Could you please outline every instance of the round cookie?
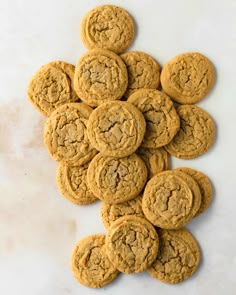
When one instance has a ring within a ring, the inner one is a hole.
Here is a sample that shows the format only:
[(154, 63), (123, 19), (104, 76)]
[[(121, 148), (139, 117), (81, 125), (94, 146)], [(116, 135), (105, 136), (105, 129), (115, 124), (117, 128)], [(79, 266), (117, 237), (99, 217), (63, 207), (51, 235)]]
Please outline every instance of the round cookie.
[(197, 157), (208, 151), (213, 144), (215, 139), (215, 128), (214, 123), (210, 115), (200, 108), (196, 106), (192, 105), (182, 105), (177, 108), (177, 112), (180, 118), (180, 130), (169, 144), (165, 146), (165, 149), (173, 156), (184, 159), (192, 159)]
[(102, 5), (97, 7), (96, 7), (87, 13), (84, 17), (81, 24), (81, 29), (80, 33), (83, 44), (89, 49), (100, 48), (107, 49), (112, 51), (116, 53), (120, 53), (126, 50), (131, 44), (134, 38), (135, 33), (133, 20), (129, 14), (123, 9), (119, 7), (112, 5)]
[(183, 172), (191, 176), (197, 183), (200, 189), (201, 195), (201, 203), (200, 207), (195, 216), (197, 216), (207, 210), (212, 200), (213, 190), (212, 185), (208, 177), (203, 173), (194, 169), (185, 167), (180, 167), (182, 168), (178, 168), (175, 170)]
[(89, 119), (88, 126), (88, 134), (91, 145), (103, 154), (103, 155), (115, 157), (124, 157), (129, 155), (136, 151), (143, 139), (145, 131), (146, 125), (144, 117), (138, 109), (130, 103), (121, 101), (114, 102), (106, 102), (94, 110)]
[(123, 216), (129, 215), (133, 215), (137, 217), (143, 217), (144, 219), (144, 215), (142, 209), (142, 197), (141, 195), (132, 200), (119, 204), (111, 205), (107, 203), (103, 202), (101, 208), (101, 218), (105, 228), (109, 228), (110, 225), (119, 218)]
[(194, 52), (192, 53), (187, 53), (181, 54), (177, 56), (167, 63), (163, 68), (161, 75), (161, 84), (164, 91), (172, 98), (177, 102), (183, 104), (191, 104), (195, 103), (199, 101), (206, 96), (212, 87), (214, 83), (215, 79), (214, 69), (212, 63), (203, 55), (199, 53)]
[(136, 273), (141, 272), (147, 269), (155, 260), (157, 256), (158, 252), (159, 243), (158, 236), (155, 229), (146, 219), (134, 216), (128, 215), (129, 216), (124, 216), (116, 220), (108, 229), (105, 241), (107, 254), (113, 264), (119, 271), (127, 274), (132, 273)]
[(172, 284), (176, 284), (181, 282), (192, 276), (197, 269), (199, 265), (200, 259), (200, 250), (198, 245), (196, 241), (192, 235), (185, 229), (173, 230), (168, 230), (158, 229), (159, 241), (160, 241), (159, 252), (158, 257), (152, 265), (147, 271), (152, 277), (166, 283)]
[(128, 82), (128, 78), (126, 66), (120, 57), (114, 53), (110, 51), (102, 49), (93, 49), (82, 56), (79, 60), (77, 64), (75, 69), (74, 84), (75, 90), (78, 96), (90, 106), (95, 107), (105, 102), (117, 100), (121, 98), (125, 92), (127, 88)]
[(55, 109), (64, 104), (77, 101), (78, 97), (74, 90), (73, 84), (74, 66), (70, 64), (60, 61), (55, 61), (41, 67), (35, 74), (32, 78), (29, 84), (28, 89), (28, 96), (31, 103), (44, 115), (49, 116)]
[(87, 182), (87, 176), (88, 162), (82, 166), (71, 166), (60, 163), (58, 166), (56, 179), (58, 188), (62, 195), (67, 199), (76, 204), (81, 205), (85, 205), (90, 204), (96, 201), (97, 199), (88, 187)]
[(87, 125), (89, 117), (92, 112), (92, 109), (84, 103), (70, 103), (59, 107), (51, 114), (47, 121), (45, 125), (44, 132), (44, 142), (47, 150), (54, 160), (73, 166), (77, 166), (82, 165), (92, 159), (97, 152), (90, 144), (88, 139), (87, 132)]
[(147, 184), (144, 191), (142, 203), (142, 207), (145, 217), (153, 224), (164, 229), (178, 229), (184, 226), (187, 222), (191, 220), (198, 210), (201, 202), (201, 196), (199, 188), (196, 182), (188, 175), (179, 171), (164, 171), (153, 177)]
[(135, 154), (122, 158), (106, 157), (101, 154), (97, 154), (90, 163), (88, 169), (87, 175), (87, 179), (89, 187), (95, 196), (100, 199), (107, 203), (112, 204), (116, 204), (128, 201), (134, 198), (139, 195), (143, 188), (146, 182), (147, 176), (147, 169), (143, 161)]
[(180, 127), (180, 122), (179, 117), (170, 98), (162, 92), (152, 89), (140, 89), (133, 94), (129, 97), (128, 101), (138, 108), (142, 113), (146, 121), (146, 130), (142, 144), (143, 147), (152, 148), (157, 148), (163, 146), (167, 144), (171, 141), (178, 131)]
[(152, 178), (152, 177), (160, 172), (161, 172), (168, 169), (168, 154), (164, 148), (149, 149), (149, 148), (140, 147), (137, 151), (137, 154), (141, 157), (145, 164), (147, 168), (148, 174), (148, 179)]
[(92, 235), (84, 238), (78, 242), (73, 251), (71, 259), (71, 267), (74, 277), (83, 285), (87, 287), (94, 288), (101, 288), (107, 285), (113, 281), (118, 275), (118, 271), (114, 267), (110, 261), (106, 253), (105, 242), (105, 235)]
[(122, 54), (121, 57), (125, 64), (127, 68), (128, 74), (128, 86), (127, 90), (124, 95), (128, 97), (136, 91), (136, 90), (145, 88), (148, 89), (157, 89), (160, 83), (160, 78), (161, 68), (159, 64), (149, 55), (143, 52), (136, 51), (133, 51)]

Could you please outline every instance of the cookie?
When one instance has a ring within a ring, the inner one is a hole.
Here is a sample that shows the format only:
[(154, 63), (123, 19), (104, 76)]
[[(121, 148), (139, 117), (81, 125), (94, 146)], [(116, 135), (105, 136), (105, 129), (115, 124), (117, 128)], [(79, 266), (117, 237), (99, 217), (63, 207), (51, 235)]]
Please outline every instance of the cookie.
[(127, 157), (120, 158), (108, 157), (98, 154), (93, 159), (90, 163), (88, 168), (87, 177), (89, 187), (95, 196), (100, 199), (109, 204), (116, 204), (125, 202), (135, 198), (139, 195), (143, 188), (146, 182), (147, 176), (147, 169), (143, 161), (135, 153)]
[(120, 53), (126, 50), (131, 44), (134, 38), (135, 33), (134, 24), (132, 19), (130, 15), (123, 9), (119, 7), (112, 5), (103, 5), (94, 8), (85, 15), (82, 21), (81, 26), (81, 31), (80, 33), (82, 41), (86, 48), (90, 49), (99, 48), (107, 49), (112, 51), (116, 53)]
[(158, 236), (155, 229), (146, 219), (134, 216), (128, 215), (129, 216), (124, 216), (116, 220), (108, 229), (105, 241), (107, 254), (115, 268), (116, 268), (121, 272), (128, 274), (141, 272), (147, 269), (155, 260), (157, 256), (158, 252), (159, 243)]
[(192, 104), (197, 102), (204, 98), (208, 93), (211, 89), (214, 83), (215, 79), (214, 69), (212, 63), (203, 55), (199, 53), (194, 52), (192, 53), (187, 53), (181, 54), (177, 56), (167, 63), (163, 68), (161, 75), (161, 84), (164, 91), (172, 98), (177, 102), (183, 104)]
[(105, 228), (109, 228), (110, 225), (119, 218), (123, 216), (129, 215), (133, 215), (137, 217), (143, 217), (144, 219), (144, 215), (142, 209), (142, 197), (141, 195), (129, 201), (119, 204), (111, 205), (104, 202), (102, 203), (101, 210), (101, 218)]
[(173, 156), (184, 159), (192, 159), (197, 157), (207, 152), (213, 144), (215, 139), (215, 128), (214, 123), (210, 115), (200, 108), (196, 106), (192, 105), (182, 105), (177, 108), (177, 112), (180, 118), (180, 130), (169, 144), (165, 146), (165, 149)]
[(152, 265), (147, 271), (152, 277), (166, 283), (172, 284), (176, 284), (181, 282), (192, 276), (197, 269), (199, 265), (201, 255), (199, 247), (196, 241), (192, 235), (185, 229), (175, 230), (168, 230), (158, 229), (159, 241), (160, 243), (158, 257)]
[(90, 204), (96, 201), (97, 199), (88, 187), (87, 182), (87, 176), (88, 162), (82, 166), (71, 166), (60, 163), (57, 170), (57, 174), (56, 179), (58, 188), (62, 195), (67, 199), (76, 204), (81, 205), (85, 205)]
[(157, 148), (163, 146), (167, 144), (171, 141), (178, 131), (180, 127), (180, 122), (179, 117), (170, 98), (162, 92), (157, 90), (149, 89), (140, 89), (133, 94), (129, 97), (128, 101), (138, 108), (142, 113), (146, 121), (146, 130), (142, 144), (143, 147), (152, 148)]
[(92, 235), (84, 238), (78, 242), (73, 251), (71, 259), (71, 268), (74, 276), (78, 281), (78, 282), (87, 287), (94, 288), (101, 288), (107, 285), (113, 281), (118, 275), (118, 271), (114, 267), (110, 261), (106, 253), (105, 242), (105, 235)]
[(136, 51), (133, 51), (122, 54), (121, 57), (125, 64), (127, 68), (128, 72), (128, 86), (127, 90), (124, 95), (128, 97), (132, 94), (137, 90), (145, 88), (148, 89), (157, 89), (160, 83), (160, 78), (161, 68), (159, 64), (149, 55), (143, 52)]
[(178, 170), (187, 174), (191, 176), (197, 183), (200, 189), (201, 195), (201, 203), (200, 207), (195, 216), (197, 216), (207, 210), (212, 200), (213, 190), (212, 185), (208, 177), (203, 173), (199, 171), (190, 168), (184, 167), (180, 167), (182, 168), (177, 168), (176, 171), (178, 171)]
[(92, 112), (92, 108), (83, 103), (70, 103), (59, 107), (51, 114), (47, 121), (45, 125), (44, 132), (44, 140), (45, 146), (48, 152), (54, 160), (73, 166), (77, 166), (82, 165), (92, 159), (97, 152), (90, 144), (88, 139), (87, 132), (87, 125), (89, 117)]
[(125, 92), (127, 88), (128, 82), (128, 78), (126, 66), (120, 57), (114, 53), (110, 51), (103, 49), (93, 49), (82, 56), (79, 60), (76, 66), (74, 80), (74, 84), (75, 90), (78, 96), (90, 106), (95, 107), (105, 102), (117, 100), (121, 98)]
[(74, 102), (79, 99), (77, 95), (74, 90), (73, 84), (74, 66), (70, 64), (60, 61), (56, 61), (43, 66), (38, 70), (31, 80), (28, 87), (28, 96), (31, 103), (44, 115), (48, 116), (55, 110), (60, 106), (66, 103)]
[(144, 191), (142, 203), (142, 207), (145, 217), (153, 224), (164, 229), (178, 229), (184, 226), (188, 222), (189, 222), (199, 209), (201, 202), (201, 196), (199, 188), (196, 182), (188, 175), (179, 171), (164, 171), (153, 177), (147, 184)]
[(140, 156), (144, 162), (147, 168), (148, 174), (148, 179), (152, 178), (152, 177), (160, 172), (161, 172), (168, 169), (168, 154), (164, 148), (149, 149), (149, 148), (140, 147), (137, 151), (138, 156)]
[(135, 152), (141, 143), (144, 136), (146, 125), (144, 117), (136, 107), (129, 103), (120, 101), (108, 102), (101, 105), (93, 111), (89, 119), (88, 126), (88, 134), (91, 145), (103, 154), (103, 155), (115, 157), (125, 157)]

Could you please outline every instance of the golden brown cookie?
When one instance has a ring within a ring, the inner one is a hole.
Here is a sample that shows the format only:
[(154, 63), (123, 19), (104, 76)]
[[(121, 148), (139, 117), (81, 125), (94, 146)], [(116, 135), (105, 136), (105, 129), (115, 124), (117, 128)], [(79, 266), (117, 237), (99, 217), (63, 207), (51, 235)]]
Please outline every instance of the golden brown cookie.
[(153, 224), (161, 228), (168, 229), (178, 229), (184, 226), (188, 222), (189, 222), (199, 209), (201, 202), (201, 194), (198, 186), (191, 176), (179, 171), (164, 171), (153, 177), (147, 184), (144, 191), (142, 203), (142, 207), (145, 217)]
[(122, 54), (121, 57), (126, 65), (128, 72), (128, 87), (126, 93), (124, 94), (127, 98), (137, 90), (145, 88), (148, 89), (157, 89), (160, 83), (160, 76), (161, 68), (159, 64), (149, 55), (143, 52), (136, 51), (133, 51)]
[(111, 261), (114, 266), (120, 271), (127, 274), (132, 273), (136, 273), (141, 272), (147, 269), (155, 260), (157, 256), (158, 252), (159, 243), (158, 236), (155, 229), (146, 219), (130, 215), (128, 215), (120, 218), (115, 221), (108, 229), (105, 241), (107, 254)]
[(119, 7), (112, 5), (103, 5), (94, 8), (85, 15), (82, 22), (81, 27), (81, 38), (83, 43), (88, 49), (101, 48), (110, 50), (117, 53), (120, 53), (126, 50), (131, 44), (134, 38), (135, 33), (133, 20), (129, 14), (123, 9)]
[(56, 109), (50, 116), (47, 121), (45, 125), (44, 132), (44, 142), (49, 154), (51, 155), (54, 160), (73, 166), (83, 165), (84, 164), (93, 158), (97, 151), (90, 145), (87, 134), (87, 125), (89, 117), (92, 112), (92, 109), (84, 103), (72, 103), (70, 104), (66, 104)]
[(142, 209), (142, 197), (141, 195), (129, 201), (118, 204), (113, 205), (103, 202), (101, 208), (101, 218), (105, 228), (109, 228), (110, 225), (119, 218), (123, 216), (129, 215), (133, 215), (139, 217), (143, 217), (144, 219), (144, 215)]
[(77, 101), (79, 99), (74, 90), (73, 84), (74, 66), (70, 64), (60, 61), (52, 62), (48, 64), (41, 67), (32, 78), (29, 84), (28, 89), (28, 96), (31, 103), (43, 114), (49, 116), (55, 109), (64, 104)]
[(152, 265), (148, 270), (149, 274), (154, 278), (166, 283), (172, 284), (176, 284), (181, 282), (192, 276), (197, 269), (199, 265), (201, 253), (197, 243), (193, 236), (185, 229), (173, 230), (168, 230), (158, 229), (159, 241), (160, 243), (158, 257)]
[(152, 178), (152, 177), (160, 172), (161, 172), (168, 169), (168, 154), (164, 148), (159, 148), (153, 149), (141, 147), (137, 150), (137, 154), (141, 157), (145, 164), (147, 168), (148, 174), (148, 179)]
[(87, 182), (87, 176), (88, 162), (82, 166), (71, 166), (60, 163), (58, 166), (56, 179), (58, 188), (62, 195), (67, 199), (76, 204), (81, 205), (85, 205), (90, 204), (96, 201), (97, 199), (88, 187)]
[(188, 159), (192, 159), (197, 157), (208, 151), (213, 144), (215, 139), (215, 128), (214, 123), (210, 115), (200, 108), (196, 106), (192, 105), (182, 105), (177, 108), (177, 112), (180, 118), (180, 130), (169, 144), (164, 147), (172, 156), (179, 158)]
[(178, 171), (178, 170), (187, 174), (191, 176), (197, 183), (200, 189), (201, 195), (201, 203), (200, 207), (195, 216), (197, 216), (207, 210), (212, 200), (213, 190), (212, 185), (208, 177), (203, 173), (194, 169), (185, 167), (175, 169)]
[(161, 75), (161, 84), (164, 91), (172, 98), (177, 102), (183, 104), (190, 104), (195, 103), (199, 101), (206, 96), (212, 87), (214, 83), (215, 79), (214, 69), (212, 63), (203, 55), (199, 53), (194, 52), (192, 53), (187, 53), (181, 54), (177, 56), (168, 62), (163, 68)]
[(117, 101), (115, 102), (106, 102), (94, 110), (89, 119), (88, 126), (88, 135), (92, 146), (98, 150), (104, 155), (116, 157), (123, 157), (129, 155), (136, 151), (143, 139), (146, 125), (144, 117), (137, 108), (128, 102)]
[(74, 84), (75, 90), (78, 96), (90, 106), (95, 107), (103, 103), (108, 101), (112, 101), (120, 99), (125, 92), (128, 84), (128, 78), (126, 66), (120, 57), (114, 53), (110, 51), (102, 49), (93, 49), (82, 56), (79, 60), (76, 66), (74, 80)]
[(179, 117), (172, 102), (170, 98), (162, 92), (152, 89), (139, 89), (129, 97), (128, 101), (138, 108), (142, 113), (146, 121), (146, 130), (142, 144), (143, 147), (153, 148), (157, 148), (165, 145), (169, 143), (173, 138), (178, 131), (180, 127), (180, 122)]
[(105, 235), (92, 235), (84, 238), (78, 242), (73, 251), (71, 259), (71, 267), (74, 277), (83, 285), (92, 288), (101, 288), (107, 285), (113, 281), (118, 275), (118, 271), (114, 267), (110, 261), (107, 255), (105, 245)]
[(127, 157), (120, 158), (108, 157), (98, 154), (93, 159), (90, 163), (88, 168), (87, 177), (89, 187), (95, 196), (100, 199), (107, 203), (112, 204), (116, 204), (128, 201), (138, 196), (142, 190), (146, 182), (147, 176), (147, 169), (143, 161), (135, 153)]

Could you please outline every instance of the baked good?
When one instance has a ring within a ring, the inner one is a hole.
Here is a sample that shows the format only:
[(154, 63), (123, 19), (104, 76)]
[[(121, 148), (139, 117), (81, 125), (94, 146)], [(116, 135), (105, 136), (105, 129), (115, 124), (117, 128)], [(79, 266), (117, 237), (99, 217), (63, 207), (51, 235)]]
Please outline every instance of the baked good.
[(145, 164), (147, 168), (148, 174), (148, 179), (152, 178), (152, 177), (160, 172), (161, 172), (168, 169), (168, 154), (164, 148), (155, 148), (157, 149), (152, 148), (148, 148), (140, 147), (137, 151), (137, 155), (141, 157)]
[(137, 108), (128, 102), (117, 101), (115, 102), (106, 102), (94, 110), (89, 119), (88, 126), (88, 134), (91, 145), (103, 154), (103, 155), (115, 157), (125, 157), (135, 152), (143, 140), (146, 124), (143, 116)]
[(55, 61), (41, 67), (35, 74), (32, 78), (29, 84), (28, 89), (28, 97), (30, 101), (36, 108), (39, 111), (44, 115), (49, 116), (55, 109), (64, 104), (77, 101), (79, 99), (74, 90), (73, 81), (74, 70), (74, 66), (70, 64), (66, 63), (62, 61)]
[(45, 146), (48, 152), (54, 160), (73, 166), (83, 165), (87, 162), (92, 159), (97, 152), (90, 144), (87, 134), (87, 124), (89, 117), (92, 112), (92, 109), (84, 103), (72, 103), (70, 104), (65, 104), (57, 108), (50, 116), (47, 121), (45, 125), (44, 132), (44, 140)]
[(188, 175), (179, 171), (165, 171), (158, 174), (149, 180), (144, 191), (142, 203), (142, 207), (145, 217), (153, 224), (164, 229), (178, 229), (183, 227), (188, 222), (189, 222), (199, 209), (201, 202), (201, 196), (199, 188), (196, 182)]
[(90, 204), (96, 201), (98, 199), (94, 195), (89, 188), (87, 184), (87, 176), (88, 162), (82, 166), (74, 166), (66, 165), (62, 163), (59, 163), (57, 173), (56, 179), (58, 188), (62, 195), (67, 199), (76, 204), (81, 205), (85, 205)]
[(172, 156), (179, 158), (188, 159), (192, 159), (197, 157), (207, 152), (213, 144), (215, 139), (215, 128), (214, 123), (210, 115), (200, 108), (196, 106), (192, 105), (182, 105), (177, 108), (177, 112), (180, 118), (180, 130), (169, 144), (164, 147)]
[(82, 56), (78, 61), (75, 69), (74, 84), (75, 90), (78, 96), (90, 106), (95, 107), (105, 102), (110, 101), (117, 100), (121, 98), (125, 92), (127, 88), (128, 82), (128, 78), (126, 66), (120, 57), (114, 53), (110, 51), (103, 49), (93, 49)]
[(132, 273), (136, 273), (141, 272), (147, 269), (154, 262), (156, 258), (158, 253), (158, 249), (159, 245), (158, 236), (155, 229), (146, 219), (130, 215), (124, 216), (118, 219), (108, 228), (105, 241), (107, 254), (115, 268), (122, 272), (127, 274)]
[(102, 5), (94, 8), (85, 15), (82, 21), (81, 26), (81, 39), (83, 43), (88, 49), (101, 48), (107, 49), (117, 53), (120, 53), (126, 50), (131, 44), (134, 38), (135, 33), (134, 24), (132, 19), (130, 15), (123, 9), (117, 6), (111, 5)]
[(176, 169), (189, 175), (196, 181), (199, 187), (201, 195), (201, 203), (200, 207), (195, 216), (197, 216), (207, 210), (212, 200), (213, 190), (212, 185), (209, 178), (203, 173), (199, 171), (195, 170), (191, 168), (185, 167), (181, 167)]
[(145, 165), (141, 158), (134, 154), (127, 157), (120, 158), (108, 157), (98, 154), (93, 159), (90, 163), (88, 168), (87, 177), (89, 187), (95, 196), (100, 199), (107, 203), (112, 204), (116, 204), (128, 201), (138, 196), (142, 190), (146, 182), (147, 176), (147, 170)]
[(164, 91), (172, 98), (177, 102), (183, 104), (192, 104), (197, 102), (204, 98), (208, 93), (212, 87), (214, 83), (215, 79), (214, 69), (212, 63), (203, 55), (199, 53), (195, 52), (191, 52), (178, 55), (167, 63), (163, 68), (161, 75), (161, 84)]
[(171, 141), (178, 131), (180, 127), (180, 122), (179, 117), (172, 102), (170, 98), (162, 92), (152, 89), (139, 89), (129, 97), (128, 101), (138, 108), (143, 115), (145, 119), (146, 123), (146, 130), (142, 144), (143, 147), (153, 148), (157, 148), (163, 146), (167, 144)]
[(132, 94), (137, 90), (145, 88), (148, 89), (157, 89), (160, 83), (160, 78), (161, 68), (159, 64), (152, 57), (146, 53), (137, 51), (131, 51), (121, 55), (122, 60), (123, 60), (127, 68), (128, 74), (128, 86), (127, 90), (123, 96), (128, 97)]
[(158, 229), (159, 240), (160, 244), (159, 249), (159, 253), (157, 258), (150, 268), (148, 269), (148, 273), (154, 278), (166, 283), (172, 284), (176, 284), (181, 282), (192, 276), (197, 269), (199, 265), (201, 255), (199, 247), (196, 241), (189, 231), (183, 228), (178, 230), (170, 230)]
[(109, 228), (110, 225), (119, 218), (123, 216), (129, 215), (133, 215), (139, 217), (144, 217), (144, 215), (142, 209), (142, 195), (139, 195), (139, 196), (133, 199), (123, 203), (117, 204), (112, 205), (104, 202), (102, 202), (101, 211), (101, 218), (105, 228)]
[(105, 235), (92, 235), (84, 238), (78, 242), (73, 251), (71, 259), (71, 267), (74, 277), (83, 285), (92, 288), (101, 288), (107, 285), (113, 281), (117, 276), (118, 272), (110, 261), (107, 255), (105, 245)]

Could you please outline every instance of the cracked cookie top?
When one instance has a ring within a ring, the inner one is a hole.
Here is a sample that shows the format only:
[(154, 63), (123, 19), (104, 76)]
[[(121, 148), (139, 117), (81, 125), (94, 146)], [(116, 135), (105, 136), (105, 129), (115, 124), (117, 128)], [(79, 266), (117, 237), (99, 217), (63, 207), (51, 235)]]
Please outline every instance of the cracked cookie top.
[(117, 276), (118, 272), (110, 261), (107, 255), (105, 245), (105, 235), (92, 235), (81, 239), (75, 247), (72, 254), (71, 261), (71, 268), (75, 278), (83, 285), (92, 288), (101, 288), (107, 285), (113, 281)]
[(195, 181), (189, 176), (184, 173), (175, 171), (164, 171), (153, 177), (147, 184), (144, 191), (142, 203), (142, 208), (145, 215), (148, 220), (158, 227), (166, 229), (178, 229), (184, 226), (196, 213), (200, 207), (201, 199), (200, 191)]
[(139, 196), (126, 202), (121, 203), (112, 205), (104, 202), (102, 202), (101, 211), (101, 218), (104, 225), (107, 228), (115, 221), (119, 218), (123, 216), (129, 215), (133, 215), (139, 217), (144, 217), (144, 215), (142, 209), (142, 197), (141, 195)]
[(191, 104), (195, 103), (199, 101), (206, 96), (212, 87), (214, 83), (215, 79), (214, 69), (212, 63), (203, 55), (199, 53), (194, 52), (192, 53), (187, 53), (181, 54), (177, 56), (168, 62), (163, 68), (161, 75), (161, 84), (165, 92), (172, 98), (177, 102), (183, 104)]
[(124, 216), (116, 220), (108, 229), (105, 242), (106, 246), (107, 253), (114, 266), (121, 272), (128, 274), (141, 272), (145, 270), (150, 267), (153, 262), (156, 258), (158, 253), (159, 241), (158, 236), (155, 229), (146, 219), (130, 215)]
[(148, 174), (148, 179), (152, 178), (152, 177), (160, 172), (161, 172), (168, 169), (168, 154), (164, 148), (159, 148), (153, 149), (141, 147), (137, 150), (137, 154), (141, 157), (145, 164), (147, 168)]
[(180, 128), (177, 134), (169, 144), (165, 146), (166, 150), (173, 156), (179, 158), (188, 159), (192, 159), (197, 157), (208, 151), (213, 144), (215, 139), (215, 128), (214, 123), (210, 115), (200, 108), (196, 106), (192, 105), (182, 105), (177, 108), (177, 112), (179, 116), (180, 120)]
[(196, 241), (192, 235), (185, 229), (175, 230), (168, 230), (158, 229), (159, 241), (160, 243), (158, 256), (152, 265), (148, 270), (149, 273), (152, 277), (157, 279), (166, 283), (174, 284), (179, 283), (185, 280), (191, 276), (197, 270), (200, 260), (200, 250)]
[(120, 99), (125, 92), (127, 87), (128, 81), (127, 71), (126, 67), (124, 63), (120, 57), (114, 53), (110, 51), (102, 49), (93, 49), (82, 56), (77, 63), (75, 70), (74, 83), (75, 90), (78, 96), (90, 106), (95, 107), (105, 102), (110, 101), (116, 100)]
[(123, 9), (119, 7), (112, 5), (103, 5), (94, 8), (85, 15), (82, 21), (81, 26), (81, 38), (84, 45), (89, 49), (98, 48), (102, 48), (110, 50), (117, 53), (120, 53), (126, 50), (131, 44), (134, 38), (135, 32), (134, 28), (134, 24), (130, 15)]
[(49, 116), (55, 109), (64, 104), (80, 100), (74, 90), (73, 80), (74, 76), (74, 66), (70, 64), (60, 61), (55, 61), (41, 67), (35, 74), (31, 80), (28, 87), (28, 96), (31, 103), (44, 115)]
[(143, 52), (133, 51), (122, 54), (121, 57), (125, 64), (127, 68), (128, 74), (128, 86), (127, 90), (123, 96), (128, 97), (137, 90), (145, 88), (148, 89), (157, 89), (160, 83), (160, 78), (161, 68), (159, 64), (149, 55)]
[(127, 102), (115, 101), (117, 102), (108, 102), (101, 105), (93, 111), (89, 119), (88, 128), (88, 133), (89, 139), (93, 147), (100, 151), (104, 155), (116, 157), (122, 157), (127, 156), (135, 152), (141, 143), (144, 135), (146, 126), (144, 117), (136, 107)]
[(197, 216), (207, 210), (210, 205), (212, 200), (213, 190), (212, 185), (209, 178), (203, 173), (199, 171), (195, 170), (191, 168), (185, 167), (180, 167), (182, 168), (177, 168), (176, 171), (180, 171), (185, 173), (191, 176), (197, 183), (199, 187), (201, 195), (201, 203), (200, 207), (195, 216)]
[(44, 142), (47, 149), (49, 153), (54, 160), (68, 164), (74, 166), (82, 165), (92, 159), (97, 152), (90, 144), (87, 134), (87, 125), (89, 117), (93, 109), (83, 103), (69, 103), (71, 104), (66, 104), (56, 109), (50, 116), (47, 121), (45, 125), (44, 132)]
[(56, 176), (58, 188), (62, 195), (69, 200), (74, 203), (79, 205), (83, 205), (90, 204), (96, 201), (98, 199), (94, 195), (89, 188), (87, 184), (87, 176), (88, 162), (82, 166), (71, 166), (60, 163), (57, 170), (57, 176)]
[(127, 157), (120, 158), (108, 157), (98, 154), (93, 159), (89, 165), (87, 175), (88, 184), (92, 192), (100, 199), (107, 203), (112, 204), (116, 204), (124, 202), (132, 199), (138, 196), (142, 190), (146, 182), (147, 176), (147, 169), (143, 161), (135, 153)]
[(75, 66), (71, 64), (63, 62), (64, 61), (53, 61), (48, 64), (48, 66), (51, 66), (56, 68), (65, 73), (69, 79), (71, 91), (71, 102), (75, 102), (75, 101), (79, 100), (79, 99), (74, 89), (74, 80)]
[(157, 90), (151, 89), (139, 89), (129, 97), (128, 101), (138, 108), (142, 113), (145, 119), (146, 123), (146, 130), (142, 144), (143, 147), (153, 148), (157, 148), (165, 145), (169, 143), (173, 138), (178, 131), (180, 126), (180, 122), (179, 117), (170, 98), (165, 94)]

